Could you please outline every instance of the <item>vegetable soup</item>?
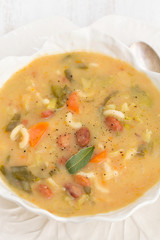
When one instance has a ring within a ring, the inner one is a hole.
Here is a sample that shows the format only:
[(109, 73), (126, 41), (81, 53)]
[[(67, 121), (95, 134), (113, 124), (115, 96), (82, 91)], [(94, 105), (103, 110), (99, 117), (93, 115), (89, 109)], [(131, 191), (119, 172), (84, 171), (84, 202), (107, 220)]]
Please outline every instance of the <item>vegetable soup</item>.
[(160, 94), (158, 90), (144, 73), (139, 72), (127, 63), (98, 53), (78, 52), (62, 54), (42, 57), (35, 60), (11, 77), (0, 90), (1, 111), (0, 128), (0, 175), (10, 188), (21, 197), (54, 214), (66, 217), (104, 213), (118, 209), (127, 205), (134, 201), (142, 195), (150, 188), (160, 180)]

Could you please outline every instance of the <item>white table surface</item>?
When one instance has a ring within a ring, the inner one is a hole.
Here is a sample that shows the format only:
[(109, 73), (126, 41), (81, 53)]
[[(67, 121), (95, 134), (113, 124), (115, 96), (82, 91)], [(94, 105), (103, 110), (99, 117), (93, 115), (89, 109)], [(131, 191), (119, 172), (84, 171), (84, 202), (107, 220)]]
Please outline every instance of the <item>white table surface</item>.
[(0, 36), (18, 27), (36, 20), (57, 15), (65, 17), (69, 19), (74, 23), (79, 26), (84, 26), (88, 25), (102, 17), (109, 14), (116, 14), (138, 19), (150, 24), (155, 25), (160, 25), (160, 0), (0, 0)]

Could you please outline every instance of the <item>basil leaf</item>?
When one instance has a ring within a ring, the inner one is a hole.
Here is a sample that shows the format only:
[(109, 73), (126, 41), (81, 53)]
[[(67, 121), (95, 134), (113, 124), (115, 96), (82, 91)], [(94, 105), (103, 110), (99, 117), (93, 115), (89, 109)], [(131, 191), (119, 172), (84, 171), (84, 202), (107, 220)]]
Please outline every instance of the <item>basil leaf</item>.
[(65, 165), (67, 169), (70, 174), (74, 174), (84, 167), (84, 166), (88, 165), (87, 164), (90, 160), (92, 156), (94, 150), (94, 146), (92, 146), (90, 147), (84, 148), (78, 152), (78, 153), (73, 156), (67, 161), (66, 165)]

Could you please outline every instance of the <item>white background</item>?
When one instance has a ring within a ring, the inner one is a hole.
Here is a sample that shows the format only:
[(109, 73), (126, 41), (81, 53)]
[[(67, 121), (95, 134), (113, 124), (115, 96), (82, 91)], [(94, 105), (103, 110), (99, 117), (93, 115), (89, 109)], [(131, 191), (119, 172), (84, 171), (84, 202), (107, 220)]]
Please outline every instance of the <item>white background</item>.
[(153, 25), (160, 25), (160, 0), (0, 0), (0, 36), (18, 27), (36, 20), (57, 15), (66, 17), (72, 21), (79, 26), (85, 26), (91, 23), (105, 15), (112, 14), (116, 14), (120, 15), (127, 16), (141, 20), (144, 22), (149, 23)]

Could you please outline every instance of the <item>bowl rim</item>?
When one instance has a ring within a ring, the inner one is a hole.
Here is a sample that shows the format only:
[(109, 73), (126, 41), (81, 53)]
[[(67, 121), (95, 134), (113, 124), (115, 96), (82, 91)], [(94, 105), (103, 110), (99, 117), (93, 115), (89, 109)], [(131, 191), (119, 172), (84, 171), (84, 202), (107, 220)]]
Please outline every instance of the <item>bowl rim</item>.
[[(105, 221), (110, 221), (114, 222), (123, 220), (127, 218), (132, 215), (135, 211), (144, 206), (152, 203), (156, 201), (160, 195), (160, 182), (159, 182), (146, 192), (145, 191), (144, 195), (139, 198), (135, 201), (124, 207), (117, 210), (106, 213), (101, 214), (103, 213), (93, 215), (89, 215), (70, 217), (62, 217), (54, 214), (33, 204), (17, 195), (18, 194), (13, 193), (9, 187), (6, 188), (6, 184), (4, 183), (5, 187), (9, 193), (9, 195), (3, 195), (3, 191), (1, 192), (0, 190), (0, 196), (16, 203), (32, 212), (46, 216), (51, 219), (56, 220), (62, 222), (69, 222), (76, 223), (92, 221), (98, 220)], [(133, 65), (133, 67), (140, 71), (145, 73), (147, 74), (149, 78), (153, 80), (153, 76), (156, 78), (160, 76), (160, 74), (154, 73), (151, 72), (140, 67), (132, 53), (129, 48), (117, 39), (109, 35), (105, 34), (103, 34), (103, 35), (107, 38), (115, 43), (116, 43), (126, 50), (131, 57), (132, 62), (133, 63), (129, 62), (128, 63)], [(11, 59), (11, 65), (16, 58), (20, 63), (21, 59), (22, 61), (18, 68), (19, 69), (26, 65), (35, 59), (45, 55), (44, 53), (46, 50), (46, 43), (45, 43), (41, 50), (31, 56), (25, 57), (8, 57), (5, 59), (0, 61), (0, 66), (3, 61), (8, 61), (8, 59)], [(67, 33), (69, 34), (73, 34), (71, 33), (77, 32), (83, 35), (84, 32), (88, 31), (92, 32), (97, 33), (100, 35), (102, 35), (102, 33), (97, 30), (93, 29), (90, 27), (84, 27), (86, 28), (77, 29)], [(126, 213), (122, 214), (122, 216), (113, 217), (112, 214), (115, 214), (126, 209), (126, 207), (131, 207), (131, 209)], [(152, 198), (148, 197), (148, 193), (153, 190), (154, 188), (155, 190), (154, 197)], [(13, 72), (8, 75), (4, 77), (6, 82), (14, 72), (14, 67), (11, 72)], [(145, 198), (146, 195), (147, 195), (146, 199), (145, 199), (141, 202), (137, 202), (141, 199)], [(52, 37), (49, 41), (53, 41)], [(58, 34), (59, 37), (61, 37), (61, 34)], [(156, 86), (156, 82), (151, 81), (153, 82)], [(0, 182), (2, 180), (3, 182), (2, 178), (0, 178)], [(82, 48), (81, 50), (78, 51), (82, 51)], [(98, 54), (98, 51), (94, 51), (97, 52)], [(104, 55), (106, 55), (105, 52)]]

